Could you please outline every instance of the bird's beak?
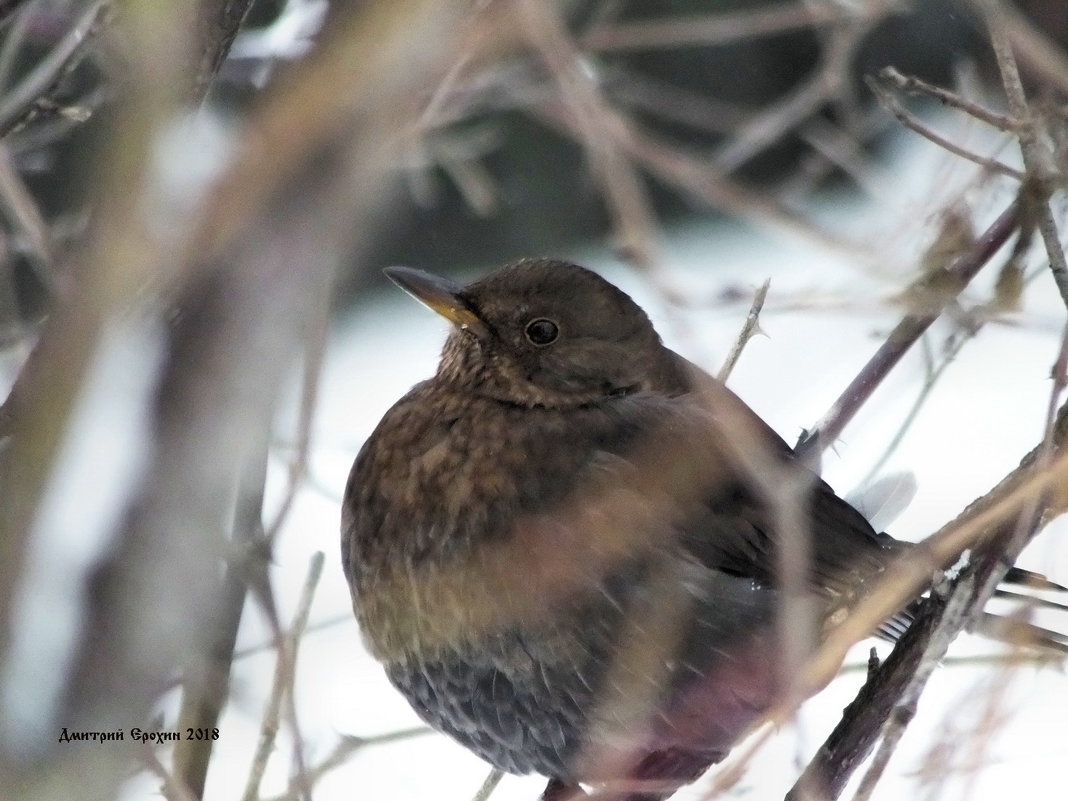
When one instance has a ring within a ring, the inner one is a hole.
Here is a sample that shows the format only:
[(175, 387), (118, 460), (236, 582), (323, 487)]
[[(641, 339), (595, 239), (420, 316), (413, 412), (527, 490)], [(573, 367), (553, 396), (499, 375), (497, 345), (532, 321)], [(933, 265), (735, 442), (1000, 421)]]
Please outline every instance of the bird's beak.
[(461, 297), (462, 286), (448, 279), (414, 268), (398, 266), (383, 269), (386, 276), (407, 293), (460, 328), (470, 331), (480, 337), (487, 333), (487, 326), (468, 306)]

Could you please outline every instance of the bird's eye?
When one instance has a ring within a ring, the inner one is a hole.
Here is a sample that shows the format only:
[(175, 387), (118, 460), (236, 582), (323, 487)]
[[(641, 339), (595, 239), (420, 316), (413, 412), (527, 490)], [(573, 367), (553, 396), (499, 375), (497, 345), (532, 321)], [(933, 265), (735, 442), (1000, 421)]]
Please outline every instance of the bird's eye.
[(559, 327), (553, 321), (543, 318), (538, 318), (528, 323), (525, 329), (525, 333), (529, 341), (535, 345), (541, 346), (548, 345), (555, 341), (559, 335)]

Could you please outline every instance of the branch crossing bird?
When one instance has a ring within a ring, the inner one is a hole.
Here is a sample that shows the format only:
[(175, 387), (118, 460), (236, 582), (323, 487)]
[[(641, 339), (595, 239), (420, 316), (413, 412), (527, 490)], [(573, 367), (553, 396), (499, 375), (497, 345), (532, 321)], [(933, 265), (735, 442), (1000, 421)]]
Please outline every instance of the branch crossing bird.
[[(872, 529), (867, 520), (797, 459), (789, 446), (730, 390), (663, 345), (646, 314), (625, 293), (589, 270), (556, 260), (523, 260), (464, 286), (409, 268), (389, 268), (389, 278), (453, 324), (436, 375), (416, 386), (389, 410), (356, 458), (346, 489), (342, 516), (342, 557), (362, 635), (392, 682), (425, 720), (503, 771), (547, 776), (546, 800), (578, 796), (581, 784), (620, 788), (597, 796), (638, 801), (664, 798), (724, 758), (774, 704), (789, 678), (777, 622), (782, 603), (794, 610), (792, 636), (813, 645), (873, 584), (905, 545)], [(777, 552), (787, 536), (804, 536), (809, 557), (790, 586), (778, 569)], [(908, 626), (910, 610), (904, 609), (876, 632), (892, 641)]]

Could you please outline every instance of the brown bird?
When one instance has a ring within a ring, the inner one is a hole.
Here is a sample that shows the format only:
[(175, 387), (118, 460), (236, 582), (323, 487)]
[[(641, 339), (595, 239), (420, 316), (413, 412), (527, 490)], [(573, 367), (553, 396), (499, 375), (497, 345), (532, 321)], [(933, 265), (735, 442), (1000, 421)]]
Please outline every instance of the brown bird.
[[(809, 534), (810, 562), (796, 580), (813, 613), (796, 623), (801, 641), (817, 644), (826, 625), (842, 616), (903, 545), (873, 530), (865, 518), (797, 460), (791, 448), (732, 392), (663, 345), (647, 316), (626, 294), (587, 269), (553, 260), (525, 260), (463, 287), (408, 267), (386, 270), (392, 281), (453, 323), (436, 376), (417, 385), (390, 409), (357, 456), (346, 488), (342, 516), (342, 558), (363, 636), (391, 680), (426, 721), (502, 770), (550, 777), (544, 798), (568, 798), (583, 783), (617, 785), (605, 797), (648, 800), (665, 797), (721, 760), (775, 702), (788, 672), (776, 623), (784, 586), (777, 567), (777, 548), (793, 528)], [(892, 640), (908, 625), (907, 609), (879, 632)]]

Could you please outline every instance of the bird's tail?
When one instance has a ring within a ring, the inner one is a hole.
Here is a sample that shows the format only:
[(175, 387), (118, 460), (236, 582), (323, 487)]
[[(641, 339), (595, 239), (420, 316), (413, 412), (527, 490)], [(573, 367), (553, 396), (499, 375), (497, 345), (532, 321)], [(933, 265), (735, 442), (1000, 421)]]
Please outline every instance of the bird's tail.
[[(1068, 633), (1045, 628), (1030, 622), (1017, 613), (1001, 614), (984, 611), (978, 618), (975, 625), (976, 633), (993, 640), (1034, 650), (1068, 657)], [(1052, 610), (1065, 613), (1068, 621), (1068, 588), (1056, 583), (1037, 573), (1014, 567), (1006, 573), (1002, 583), (995, 592), (995, 598), (1019, 602), (1022, 610)], [(896, 642), (910, 626), (919, 610), (922, 599), (916, 599), (897, 615), (883, 623), (876, 632), (883, 638)], [(1060, 598), (1048, 598), (1034, 593), (1058, 594)]]

